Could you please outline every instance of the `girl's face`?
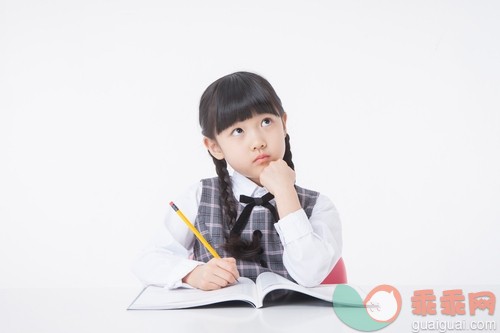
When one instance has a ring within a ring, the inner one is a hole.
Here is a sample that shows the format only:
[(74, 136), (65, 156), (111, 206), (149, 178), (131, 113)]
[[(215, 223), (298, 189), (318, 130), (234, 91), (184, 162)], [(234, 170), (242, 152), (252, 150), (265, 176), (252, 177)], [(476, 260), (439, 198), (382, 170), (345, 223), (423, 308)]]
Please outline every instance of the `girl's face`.
[(286, 113), (281, 117), (271, 114), (256, 114), (251, 118), (234, 124), (217, 135), (214, 140), (208, 138), (204, 138), (204, 144), (213, 156), (219, 160), (226, 159), (227, 163), (236, 171), (260, 185), (260, 174), (270, 162), (282, 159), (285, 153), (286, 119)]

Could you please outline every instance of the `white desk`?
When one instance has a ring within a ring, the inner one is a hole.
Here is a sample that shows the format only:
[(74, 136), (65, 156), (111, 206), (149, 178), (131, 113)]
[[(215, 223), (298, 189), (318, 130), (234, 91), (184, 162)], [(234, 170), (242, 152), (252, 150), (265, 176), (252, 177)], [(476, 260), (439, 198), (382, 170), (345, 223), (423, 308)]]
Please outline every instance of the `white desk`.
[[(126, 309), (141, 290), (140, 288), (124, 289), (114, 288), (102, 289), (0, 289), (0, 333), (96, 333), (105, 332), (115, 333), (138, 332), (143, 333), (158, 332), (165, 333), (172, 332), (221, 333), (225, 332), (242, 333), (280, 332), (289, 333), (297, 332), (304, 333), (329, 332), (358, 332), (346, 326), (338, 319), (331, 305), (325, 302), (309, 299), (257, 309), (243, 303), (221, 306), (215, 306), (192, 309), (147, 311), (127, 311)], [(378, 332), (384, 333), (401, 332), (412, 332), (412, 322), (425, 320), (436, 321), (469, 321), (473, 320), (496, 321), (496, 330), (483, 332), (497, 332), (500, 328), (499, 315), (499, 307), (493, 317), (482, 311), (472, 318), (468, 315), (455, 317), (443, 316), (418, 317), (411, 314), (411, 292), (417, 288), (399, 288), (404, 300), (401, 312), (397, 320), (389, 326)], [(500, 298), (500, 285), (492, 286), (466, 287), (467, 291), (491, 290)], [(440, 289), (436, 288), (436, 294), (439, 300)], [(472, 331), (462, 329), (460, 333)], [(421, 333), (438, 331), (420, 331)]]
[(331, 305), (325, 302), (309, 300), (298, 301), (291, 304), (283, 304), (257, 309), (244, 303), (227, 306), (214, 306), (194, 309), (146, 311), (126, 311), (128, 306), (139, 292), (139, 288), (135, 289), (0, 289), (0, 333), (32, 333), (127, 332), (139, 332), (143, 333), (154, 332), (195, 332), (199, 333), (212, 332), (234, 332), (238, 333), (249, 332), (255, 333), (266, 332), (324, 332), (327, 327), (329, 332), (354, 332), (341, 323), (336, 316)]

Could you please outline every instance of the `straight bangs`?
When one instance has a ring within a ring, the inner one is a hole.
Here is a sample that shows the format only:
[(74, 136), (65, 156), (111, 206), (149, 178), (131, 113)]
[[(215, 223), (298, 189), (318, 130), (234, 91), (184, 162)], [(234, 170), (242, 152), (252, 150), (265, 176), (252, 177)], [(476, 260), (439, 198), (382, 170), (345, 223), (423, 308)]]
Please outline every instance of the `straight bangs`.
[(240, 75), (243, 73), (235, 73), (225, 79), (227, 80), (220, 81), (215, 93), (216, 118), (215, 129), (216, 134), (219, 134), (226, 129), (238, 122), (249, 119), (257, 114), (271, 114), (280, 117), (285, 113), (280, 100), (271, 85), (264, 79), (259, 76), (248, 73), (244, 73), (246, 75)]

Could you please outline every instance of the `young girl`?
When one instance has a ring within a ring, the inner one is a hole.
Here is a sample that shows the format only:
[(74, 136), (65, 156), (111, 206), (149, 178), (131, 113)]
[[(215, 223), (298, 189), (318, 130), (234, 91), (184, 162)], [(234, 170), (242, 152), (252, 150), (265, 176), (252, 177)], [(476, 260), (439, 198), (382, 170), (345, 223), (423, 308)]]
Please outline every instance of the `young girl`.
[[(241, 276), (254, 279), (263, 271), (272, 271), (304, 286), (314, 286), (320, 284), (330, 272), (340, 257), (342, 248), (341, 225), (335, 206), (327, 197), (316, 192), (295, 185), (295, 172), (286, 125), (287, 117), (279, 98), (268, 81), (256, 74), (245, 72), (238, 72), (223, 77), (212, 83), (203, 94), (200, 101), (199, 116), (205, 146), (213, 159), (218, 177), (200, 180), (175, 202), (220, 255), (221, 259), (214, 259), (173, 211), (169, 210), (162, 231), (156, 235), (156, 240), (139, 258), (132, 269), (143, 283), (176, 288), (184, 284), (204, 290), (218, 289), (233, 283)], [(231, 176), (228, 171), (228, 165), (234, 170)]]

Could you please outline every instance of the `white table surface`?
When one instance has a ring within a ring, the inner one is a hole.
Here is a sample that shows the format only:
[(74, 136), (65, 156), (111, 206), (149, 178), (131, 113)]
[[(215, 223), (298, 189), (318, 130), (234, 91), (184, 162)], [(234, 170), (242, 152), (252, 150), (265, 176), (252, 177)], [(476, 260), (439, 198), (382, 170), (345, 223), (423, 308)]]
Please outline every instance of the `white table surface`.
[[(115, 333), (138, 332), (144, 333), (155, 332), (191, 332), (204, 333), (211, 332), (256, 333), (267, 332), (306, 333), (329, 332), (358, 332), (348, 327), (338, 319), (331, 304), (313, 299), (305, 299), (283, 304), (276, 304), (258, 309), (244, 303), (188, 309), (172, 310), (126, 310), (130, 304), (140, 292), (140, 288), (107, 288), (51, 289), (0, 289), (0, 333), (50, 333), (111, 332)], [(396, 321), (378, 332), (385, 333), (393, 333), (412, 332), (412, 324), (416, 321), (495, 321), (497, 326), (496, 330), (483, 332), (500, 332), (500, 307), (500, 285), (490, 286), (464, 287), (465, 291), (491, 290), (497, 297), (497, 308), (493, 317), (482, 311), (474, 318), (469, 315), (453, 317), (439, 315), (427, 317), (419, 317), (411, 314), (411, 301), (412, 291), (421, 287), (413, 287), (399, 288), (404, 300), (401, 312)], [(450, 286), (436, 289), (436, 295), (439, 299), (441, 289), (450, 289)], [(426, 330), (421, 333), (439, 332)], [(472, 331), (462, 329), (460, 333)]]
[(325, 302), (310, 300), (299, 300), (290, 304), (282, 304), (256, 309), (246, 303), (188, 309), (172, 310), (126, 310), (128, 306), (139, 293), (141, 289), (112, 288), (104, 289), (0, 289), (0, 333), (53, 333), (62, 332), (67, 333), (90, 332), (175, 332), (260, 332), (313, 332), (324, 331), (327, 327), (329, 332), (353, 332), (337, 319), (331, 305)]

